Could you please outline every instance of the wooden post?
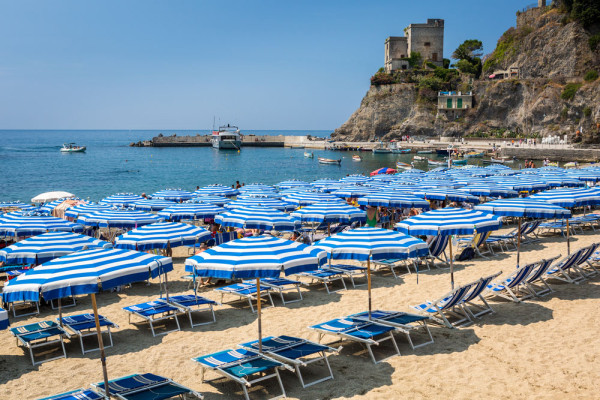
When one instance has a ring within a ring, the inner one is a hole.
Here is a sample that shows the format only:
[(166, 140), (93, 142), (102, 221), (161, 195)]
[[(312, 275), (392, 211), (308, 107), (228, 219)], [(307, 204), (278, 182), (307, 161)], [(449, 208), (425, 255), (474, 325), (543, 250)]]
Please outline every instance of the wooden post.
[(567, 240), (567, 253), (569, 256), (570, 252), (570, 234), (569, 229), (570, 231), (569, 224), (569, 218), (567, 218), (566, 221)]
[(371, 319), (372, 306), (371, 287), (371, 277), (370, 258), (371, 254), (370, 251), (368, 256), (367, 263), (367, 269), (368, 289), (368, 311), (369, 319)]
[(262, 334), (261, 313), (261, 301), (260, 282), (260, 278), (258, 277), (256, 278), (257, 294), (257, 306), (258, 328), (258, 335), (259, 353), (262, 353)]
[(58, 301), (59, 319), (59, 323), (61, 327), (63, 326), (62, 315), (62, 308), (61, 303), (61, 299), (59, 296)]
[(453, 291), (454, 287), (454, 278), (453, 259), (453, 252), (452, 239), (452, 235), (450, 236), (449, 245), (450, 267), (451, 279), (451, 288)]
[(327, 236), (330, 237), (331, 235), (330, 231), (330, 227), (331, 223), (328, 223), (327, 226)]
[(521, 235), (521, 229), (522, 217), (519, 217), (518, 220), (518, 228), (517, 235), (518, 233), (517, 242), (517, 267), (519, 267), (520, 261), (520, 255)]
[(107, 371), (105, 350), (104, 348), (101, 329), (99, 321), (99, 317), (95, 293), (92, 293), (91, 296), (93, 309), (96, 328), (99, 345), (101, 357), (101, 361), (103, 373), (103, 377), (105, 386), (105, 392), (107, 397), (110, 398), (108, 379)]

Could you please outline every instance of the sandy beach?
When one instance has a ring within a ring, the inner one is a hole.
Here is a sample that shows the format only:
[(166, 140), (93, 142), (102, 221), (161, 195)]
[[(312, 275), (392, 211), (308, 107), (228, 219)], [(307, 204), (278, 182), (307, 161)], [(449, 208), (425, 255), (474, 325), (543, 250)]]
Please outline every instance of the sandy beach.
[[(360, 346), (345, 345), (340, 354), (331, 356), (330, 360), (335, 379), (303, 389), (292, 372), (283, 372), (282, 376), (288, 397), (302, 399), (353, 398), (450, 398), (459, 399), (512, 397), (537, 399), (570, 398), (597, 398), (600, 354), (599, 318), (599, 278), (595, 277), (579, 285), (553, 283), (554, 292), (547, 296), (528, 300), (520, 304), (495, 299), (490, 302), (496, 312), (482, 317), (474, 324), (457, 330), (432, 325), (435, 343), (412, 351), (403, 336), (397, 336), (402, 355), (374, 365)], [(246, 303), (226, 304), (216, 308), (217, 323), (190, 328), (188, 318), (180, 317), (181, 331), (153, 337), (147, 324), (131, 325), (122, 307), (154, 299), (160, 294), (157, 280), (149, 286), (139, 283), (118, 293), (103, 293), (98, 296), (99, 311), (121, 326), (113, 334), (115, 346), (106, 350), (109, 378), (115, 378), (137, 372), (150, 372), (163, 375), (204, 394), (206, 399), (241, 398), (240, 386), (230, 381), (200, 382), (200, 366), (191, 361), (192, 357), (230, 348), (257, 337), (256, 315), (251, 313)], [(103, 379), (98, 351), (81, 355), (78, 339), (66, 340), (68, 358), (52, 361), (33, 367), (26, 352), (15, 345), (15, 340), (7, 330), (0, 333), (0, 398), (32, 399), (83, 387)], [(365, 286), (328, 295), (321, 285), (301, 289), (305, 300), (285, 306), (274, 296), (276, 306), (263, 311), (263, 331), (265, 336), (287, 334), (316, 340), (318, 335), (307, 326), (364, 310), (367, 306), (367, 291)], [(376, 309), (408, 311), (409, 305), (439, 297), (450, 289), (450, 276), (447, 269), (420, 272), (418, 282), (415, 274), (396, 279), (387, 272), (373, 274), (373, 304)], [(504, 277), (515, 269), (516, 251), (509, 251), (486, 260), (480, 258), (456, 264), (456, 283), (461, 284), (501, 270)], [(521, 264), (567, 253), (565, 238), (550, 235), (538, 243), (523, 245)], [(187, 249), (179, 248), (174, 253), (175, 272), (169, 274), (170, 293), (189, 293), (187, 281), (182, 280)], [(40, 315), (10, 321), (14, 325), (57, 318), (57, 313), (45, 307)], [(587, 232), (572, 239), (573, 250), (600, 240), (600, 234)], [(267, 394), (260, 385), (252, 389), (253, 397), (263, 398), (279, 395), (275, 381), (266, 381)], [(81, 296), (76, 307), (64, 309), (65, 315), (92, 311), (90, 296)], [(200, 293), (216, 301), (221, 299), (210, 287)], [(207, 378), (217, 377), (208, 373)]]

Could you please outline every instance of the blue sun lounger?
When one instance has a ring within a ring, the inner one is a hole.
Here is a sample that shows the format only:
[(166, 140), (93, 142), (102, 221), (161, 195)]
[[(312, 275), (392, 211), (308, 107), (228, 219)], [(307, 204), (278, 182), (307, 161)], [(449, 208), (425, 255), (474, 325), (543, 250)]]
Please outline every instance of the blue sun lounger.
[(131, 315), (135, 315), (143, 319), (149, 323), (154, 338), (157, 334), (154, 330), (154, 323), (174, 318), (178, 328), (159, 333), (158, 334), (165, 334), (180, 330), (177, 314), (181, 312), (179, 308), (160, 300), (142, 303), (136, 305), (125, 307), (122, 309), (129, 313), (129, 322), (131, 325)]
[[(268, 288), (275, 292), (279, 293), (281, 299), (283, 304), (297, 302), (301, 301), (303, 298), (300, 289), (301, 282), (287, 279), (283, 278), (261, 278), (260, 281), (262, 290), (263, 285)], [(298, 296), (294, 298), (286, 300), (284, 296), (284, 292), (296, 292)], [(243, 282), (251, 285), (254, 281), (243, 281)]]
[[(448, 293), (437, 300), (433, 301), (429, 301), (416, 305), (410, 307), (416, 310), (423, 315), (428, 315), (433, 321), (451, 328), (473, 321), (469, 315), (461, 306), (462, 301), (472, 288), (473, 284), (468, 284), (459, 287)], [(452, 316), (459, 319), (451, 321), (447, 318)]]
[[(360, 286), (367, 286), (367, 268), (362, 266), (353, 265), (345, 264), (331, 264), (333, 265), (324, 266), (323, 270), (329, 270), (334, 271), (341, 272), (344, 276), (349, 278), (352, 284), (353, 288)], [(366, 282), (359, 284), (355, 282), (355, 278), (364, 278)]]
[[(250, 283), (238, 283), (214, 289), (217, 292), (221, 294), (221, 303), (223, 303), (223, 298), (225, 294), (228, 294), (236, 296), (241, 300), (246, 299), (250, 306), (251, 311), (254, 313), (256, 312), (252, 303), (253, 301), (257, 301), (258, 292), (256, 284)], [(261, 302), (263, 297), (267, 297), (274, 308), (273, 300), (271, 296), (271, 290), (268, 286), (262, 287), (261, 285), (261, 294), (260, 292)]]
[(51, 396), (38, 399), (39, 400), (103, 400), (108, 398), (91, 389), (78, 389), (71, 391)]
[[(18, 346), (19, 344), (29, 349), (31, 360), (34, 366), (41, 363), (62, 358), (66, 358), (66, 353), (64, 345), (63, 336), (66, 336), (66, 332), (55, 321), (43, 321), (26, 325), (10, 328), (11, 333), (16, 337)], [(51, 345), (59, 343), (62, 350), (62, 355), (47, 359), (42, 361), (36, 362), (34, 356), (33, 350), (37, 348)]]
[[(313, 284), (315, 281), (323, 284), (328, 294), (335, 293), (339, 291), (347, 289), (343, 277), (343, 273), (339, 271), (331, 269), (317, 269), (313, 271), (308, 271), (294, 274), (300, 277), (310, 278), (311, 282), (308, 284)], [(339, 289), (335, 290), (330, 290), (329, 285), (336, 281), (340, 281), (343, 287)]]
[[(466, 294), (460, 303), (461, 308), (465, 311), (465, 313), (473, 319), (478, 317), (487, 313), (494, 313), (493, 309), (483, 296), (483, 294), (490, 283), (502, 273), (502, 270), (489, 276), (481, 278), (480, 279), (469, 284), (472, 288), (471, 291)], [(484, 305), (482, 305), (473, 303), (478, 297)]]
[[(507, 277), (497, 282), (487, 285), (487, 290), (486, 290), (488, 297), (498, 296), (511, 301), (517, 302), (521, 302), (520, 298), (525, 299), (532, 297), (533, 293), (529, 289), (526, 284), (526, 279), (532, 272), (539, 263), (540, 262), (536, 262), (519, 267)], [(527, 291), (527, 294), (524, 294), (523, 290)]]
[[(385, 325), (393, 326), (400, 332), (405, 334), (410, 345), (413, 350), (420, 347), (433, 343), (434, 341), (427, 322), (430, 318), (428, 316), (424, 316), (402, 312), (376, 310), (371, 312), (370, 319), (369, 316), (369, 312), (367, 311), (351, 315), (350, 317), (361, 319), (365, 321), (370, 321)], [(410, 335), (411, 332), (418, 329), (424, 329), (429, 338), (429, 340), (419, 344), (415, 345)]]
[[(317, 331), (319, 335), (319, 343), (324, 335), (331, 335), (339, 337), (339, 342), (346, 340), (359, 343), (365, 347), (374, 363), (376, 364), (387, 359), (400, 354), (397, 344), (393, 335), (396, 328), (391, 326), (373, 322), (358, 318), (349, 317), (332, 320), (319, 324), (308, 327)], [(388, 340), (392, 342), (396, 353), (391, 356), (378, 360), (375, 357), (371, 347)]]
[[(585, 277), (578, 267), (578, 262), (586, 252), (587, 248), (582, 248), (565, 257), (556, 264), (551, 267), (546, 273), (546, 279), (555, 279), (570, 283), (579, 283), (585, 279)], [(572, 272), (577, 273), (573, 276)]]
[[(191, 395), (200, 399), (204, 398), (201, 394), (195, 391), (177, 383), (168, 378), (149, 373), (143, 374), (135, 374), (111, 380), (108, 383), (110, 395), (122, 400), (157, 400), (170, 399), (176, 397), (183, 399), (185, 395)], [(106, 394), (104, 381), (91, 385), (103, 394)]]
[(206, 370), (211, 370), (222, 376), (240, 384), (243, 390), (245, 399), (249, 400), (248, 388), (253, 384), (272, 378), (276, 378), (282, 391), (282, 395), (275, 398), (286, 397), (285, 390), (278, 370), (285, 368), (294, 371), (291, 367), (265, 355), (244, 349), (239, 349), (235, 350), (227, 350), (191, 359), (202, 366), (201, 381), (205, 381), (205, 374)]
[[(288, 336), (281, 336), (275, 337), (272, 336), (262, 339), (262, 351), (272, 357), (294, 367), (297, 375), (303, 388), (334, 378), (328, 359), (328, 353), (338, 353), (340, 349), (337, 349), (300, 338)], [(329, 372), (329, 375), (323, 378), (317, 379), (309, 383), (305, 383), (300, 368), (319, 361), (323, 361)], [(240, 347), (254, 351), (258, 351), (259, 347), (258, 340), (239, 344)], [(316, 357), (308, 357), (316, 354)]]
[[(99, 350), (99, 347), (97, 348), (86, 350), (83, 341), (84, 337), (97, 336), (94, 314), (86, 313), (87, 314), (82, 314), (64, 317), (62, 319), (63, 326), (67, 328), (66, 334), (70, 339), (72, 335), (79, 336), (82, 352), (83, 353)], [(105, 347), (112, 347), (113, 343), (111, 331), (111, 328), (118, 328), (118, 325), (117, 325), (102, 315), (98, 315), (100, 327), (105, 327), (108, 334), (110, 345), (105, 345)], [(60, 323), (59, 319), (56, 320)]]
[[(546, 274), (552, 263), (560, 257), (559, 255), (550, 259), (545, 259), (538, 263), (538, 267), (533, 269), (529, 276), (526, 279), (524, 283), (527, 287), (530, 292), (536, 296), (540, 297), (545, 295), (553, 291), (547, 283), (545, 279)], [(540, 284), (544, 286), (540, 288)]]
[[(159, 300), (167, 302), (178, 308), (188, 315), (190, 322), (192, 328), (196, 326), (208, 324), (216, 322), (216, 319), (213, 306), (220, 304), (215, 301), (196, 295), (174, 295), (176, 296), (162, 297)], [(210, 312), (212, 316), (212, 321), (204, 322), (194, 323), (192, 317), (192, 313), (199, 313), (202, 312)]]

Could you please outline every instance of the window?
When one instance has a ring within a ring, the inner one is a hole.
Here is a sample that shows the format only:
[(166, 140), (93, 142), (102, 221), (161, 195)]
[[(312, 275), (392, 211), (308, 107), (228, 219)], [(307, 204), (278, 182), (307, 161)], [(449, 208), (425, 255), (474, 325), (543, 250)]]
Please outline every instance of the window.
[(429, 47), (431, 45), (430, 42), (425, 42), (424, 46), (427, 47)]
[(431, 56), (432, 61), (438, 61), (438, 54), (436, 53), (432, 53), (432, 58)]
[(403, 64), (405, 65), (402, 65), (402, 70), (406, 70), (407, 69), (407, 65)]

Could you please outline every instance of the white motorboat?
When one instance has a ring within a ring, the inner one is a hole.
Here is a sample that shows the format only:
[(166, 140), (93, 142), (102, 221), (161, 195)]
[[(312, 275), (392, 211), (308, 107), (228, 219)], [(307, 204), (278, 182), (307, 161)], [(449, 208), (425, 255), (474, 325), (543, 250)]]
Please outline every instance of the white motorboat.
[(322, 164), (328, 164), (341, 165), (341, 159), (336, 160), (334, 159), (330, 159), (318, 157), (318, 162)]
[(238, 127), (233, 126), (229, 125), (219, 127), (219, 131), (213, 131), (211, 141), (213, 148), (221, 149), (225, 149), (240, 150), (242, 142), (241, 141), (240, 131)]
[(311, 152), (304, 152), (304, 157), (309, 158), (314, 158), (314, 154)]
[(59, 150), (64, 153), (84, 152), (86, 151), (86, 147), (84, 146), (76, 146), (75, 143), (64, 143), (62, 148)]

